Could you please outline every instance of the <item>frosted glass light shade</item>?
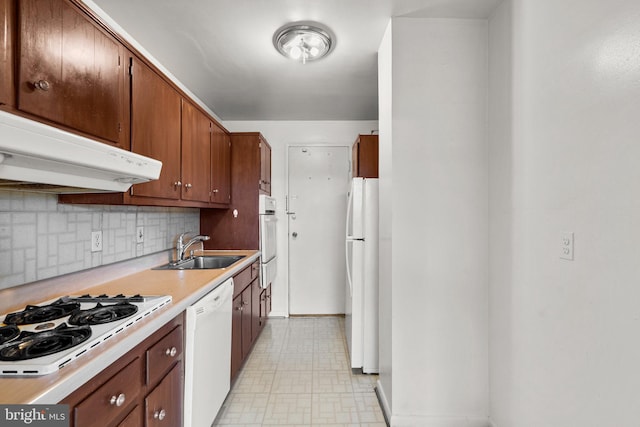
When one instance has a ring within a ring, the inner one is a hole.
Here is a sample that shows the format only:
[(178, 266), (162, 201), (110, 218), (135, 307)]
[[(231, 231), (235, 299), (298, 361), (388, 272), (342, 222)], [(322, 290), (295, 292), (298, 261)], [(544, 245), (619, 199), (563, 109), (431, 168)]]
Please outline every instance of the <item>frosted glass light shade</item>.
[(304, 63), (317, 60), (327, 55), (331, 50), (333, 43), (331, 36), (328, 32), (315, 26), (307, 25), (297, 25), (291, 24), (280, 29), (274, 34), (273, 41), (275, 47), (285, 57)]

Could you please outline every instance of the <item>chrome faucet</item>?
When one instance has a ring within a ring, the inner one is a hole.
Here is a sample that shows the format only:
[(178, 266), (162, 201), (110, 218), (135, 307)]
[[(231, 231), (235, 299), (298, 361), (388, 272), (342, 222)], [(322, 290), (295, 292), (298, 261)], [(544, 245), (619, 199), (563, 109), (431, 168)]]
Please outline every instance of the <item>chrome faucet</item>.
[(177, 241), (176, 248), (176, 252), (177, 258), (176, 262), (184, 261), (184, 256), (187, 249), (188, 248), (195, 243), (199, 242), (201, 243), (210, 239), (210, 237), (206, 235), (198, 235), (192, 238), (185, 243), (184, 242), (184, 236), (190, 232), (186, 232), (179, 235)]

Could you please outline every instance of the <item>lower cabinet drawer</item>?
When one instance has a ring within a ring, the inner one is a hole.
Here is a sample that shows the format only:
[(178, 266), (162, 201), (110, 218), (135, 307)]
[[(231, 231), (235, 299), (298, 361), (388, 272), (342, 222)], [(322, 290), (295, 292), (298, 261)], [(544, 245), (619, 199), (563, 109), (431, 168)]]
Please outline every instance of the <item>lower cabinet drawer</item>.
[(172, 331), (151, 347), (146, 351), (147, 371), (146, 382), (147, 386), (151, 386), (155, 385), (176, 361), (180, 359), (183, 351), (183, 339), (182, 326), (178, 326)]
[(178, 363), (153, 391), (149, 394), (145, 400), (145, 411), (146, 427), (159, 427), (163, 426), (172, 427), (177, 427), (182, 425), (182, 374), (181, 376), (182, 364)]
[(138, 396), (142, 387), (142, 360), (137, 358), (121, 370), (83, 401), (75, 407), (75, 426), (79, 427), (100, 426), (100, 427), (109, 425), (117, 418), (122, 416), (124, 411)]
[(240, 294), (251, 282), (253, 280), (252, 275), (252, 267), (250, 266), (244, 269), (233, 277), (234, 283), (234, 297)]

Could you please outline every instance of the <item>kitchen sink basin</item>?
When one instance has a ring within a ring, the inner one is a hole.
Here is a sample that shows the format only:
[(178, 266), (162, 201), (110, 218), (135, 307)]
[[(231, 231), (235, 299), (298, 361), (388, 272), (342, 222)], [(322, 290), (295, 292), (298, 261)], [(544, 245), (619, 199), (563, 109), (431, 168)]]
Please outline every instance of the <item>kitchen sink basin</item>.
[(217, 269), (226, 268), (244, 257), (244, 255), (206, 255), (204, 256), (198, 256), (182, 261), (169, 263), (159, 267), (154, 268), (154, 270), (184, 270), (207, 269)]

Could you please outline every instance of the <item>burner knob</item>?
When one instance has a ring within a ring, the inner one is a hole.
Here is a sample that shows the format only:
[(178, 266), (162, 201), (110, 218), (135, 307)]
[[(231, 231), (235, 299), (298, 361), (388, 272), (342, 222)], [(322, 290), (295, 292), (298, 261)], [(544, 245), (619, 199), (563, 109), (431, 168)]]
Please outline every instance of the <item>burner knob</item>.
[(157, 419), (161, 421), (166, 417), (166, 411), (163, 409), (159, 410), (161, 411), (155, 411), (153, 415), (154, 419)]
[(173, 347), (169, 348), (171, 349), (167, 348), (165, 353), (166, 355), (171, 357), (175, 357), (177, 353), (177, 351), (176, 347)]
[(120, 393), (117, 397), (115, 395), (111, 397), (110, 402), (111, 405), (114, 405), (118, 407), (122, 406), (125, 403), (126, 397), (124, 393)]

